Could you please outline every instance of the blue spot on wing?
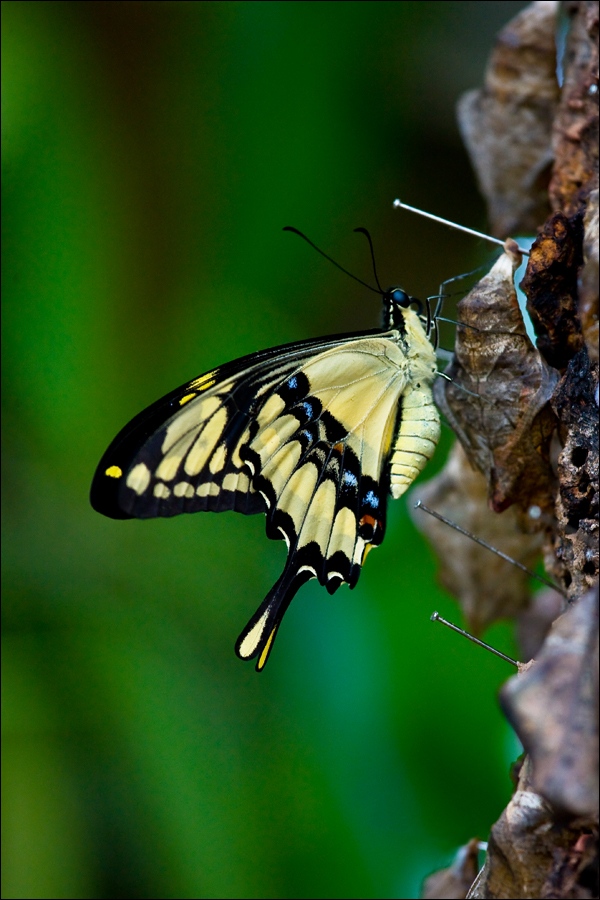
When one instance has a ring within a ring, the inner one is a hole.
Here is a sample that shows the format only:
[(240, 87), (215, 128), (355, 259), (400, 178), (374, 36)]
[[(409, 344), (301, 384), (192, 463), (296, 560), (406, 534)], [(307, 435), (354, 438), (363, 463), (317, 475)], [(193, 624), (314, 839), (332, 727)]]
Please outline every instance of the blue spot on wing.
[(370, 505), (371, 507), (376, 508), (379, 506), (379, 499), (372, 490), (369, 490), (365, 496), (364, 501)]

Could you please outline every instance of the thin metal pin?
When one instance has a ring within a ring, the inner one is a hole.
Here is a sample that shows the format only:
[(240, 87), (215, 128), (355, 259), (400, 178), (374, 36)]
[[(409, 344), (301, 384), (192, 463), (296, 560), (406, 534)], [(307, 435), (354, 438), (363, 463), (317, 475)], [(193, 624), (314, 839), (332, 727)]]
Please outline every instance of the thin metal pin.
[(518, 668), (519, 667), (519, 663), (486, 643), (476, 638), (472, 635), (441, 617), (437, 611), (431, 615), (431, 621), (438, 621), (444, 624), (451, 629), (467, 638), (471, 641), (503, 659)]
[(427, 507), (419, 499), (415, 504), (414, 509), (419, 508), (438, 519), (487, 549), (506, 561), (514, 565), (530, 576), (561, 594), (567, 598), (567, 594), (557, 585), (534, 572), (519, 562), (450, 520), (439, 513)]
[[(482, 233), (470, 228), (458, 224), (411, 206), (402, 202), (397, 198), (393, 203), (394, 208), (402, 208), (420, 215), (445, 225), (504, 247), (504, 241)], [(521, 254), (528, 256), (530, 255), (530, 251), (519, 246), (518, 249)]]

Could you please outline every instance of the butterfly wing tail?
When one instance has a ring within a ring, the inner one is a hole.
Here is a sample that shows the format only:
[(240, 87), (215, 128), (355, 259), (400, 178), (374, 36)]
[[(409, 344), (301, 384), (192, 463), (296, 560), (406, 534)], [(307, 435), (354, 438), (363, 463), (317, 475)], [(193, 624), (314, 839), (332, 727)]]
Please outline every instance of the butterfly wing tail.
[(239, 636), (235, 646), (235, 652), (241, 660), (248, 660), (257, 657), (256, 671), (260, 672), (264, 667), (272, 649), (277, 631), (287, 609), (298, 589), (314, 575), (307, 570), (299, 571), (288, 563), (282, 575), (268, 594), (265, 599)]

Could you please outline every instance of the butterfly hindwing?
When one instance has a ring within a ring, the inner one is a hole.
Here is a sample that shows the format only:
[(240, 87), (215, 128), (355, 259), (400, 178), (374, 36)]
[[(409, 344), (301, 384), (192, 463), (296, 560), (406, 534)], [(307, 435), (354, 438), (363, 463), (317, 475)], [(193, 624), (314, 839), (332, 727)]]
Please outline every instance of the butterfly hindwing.
[(288, 559), (284, 573), (239, 638), (235, 649), (242, 658), (258, 657), (257, 670), (264, 666), (282, 615), (301, 583), (314, 577), (332, 593), (344, 582), (354, 587), (368, 549), (381, 543), (384, 535), (388, 482), (386, 466), (405, 380), (398, 349), (384, 337), (367, 339), (327, 351), (307, 361), (273, 394), (265, 408), (264, 425), (259, 415), (250, 430), (251, 441), (240, 451), (253, 473), (253, 484), (268, 504), (267, 535), (274, 539), (284, 537), (288, 546)]

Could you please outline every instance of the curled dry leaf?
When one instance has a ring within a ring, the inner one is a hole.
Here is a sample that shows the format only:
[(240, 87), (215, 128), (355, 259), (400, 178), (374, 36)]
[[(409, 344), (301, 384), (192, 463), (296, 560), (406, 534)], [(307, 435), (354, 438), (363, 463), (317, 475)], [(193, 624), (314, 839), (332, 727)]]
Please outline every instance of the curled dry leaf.
[(521, 769), (517, 788), (511, 800), (491, 830), (485, 864), (467, 895), (468, 900), (481, 900), (487, 898), (519, 898), (534, 900), (541, 898), (563, 898), (567, 900), (591, 900), (597, 896), (597, 878), (594, 868), (597, 851), (597, 828), (577, 820), (572, 821), (558, 820), (553, 809), (534, 789), (531, 782), (531, 765), (528, 757)]
[(531, 780), (534, 790), (564, 815), (594, 817), (598, 811), (598, 667), (598, 608), (596, 591), (589, 591), (556, 620), (533, 666), (526, 673), (510, 678), (501, 691), (501, 705), (531, 759)]
[(551, 145), (552, 125), (559, 98), (559, 87), (557, 82), (555, 37), (558, 3), (550, 0), (533, 3), (516, 16), (499, 34), (486, 71), (484, 89), (467, 92), (458, 104), (459, 125), (483, 194), (488, 204), (489, 219), (494, 234), (503, 238), (508, 234), (533, 232), (550, 212), (547, 189), (553, 156)]
[(570, 359), (584, 346), (580, 322), (577, 313), (577, 291), (578, 271), (582, 261), (581, 249), (580, 220), (570, 221), (560, 211), (550, 217), (539, 234), (531, 249), (526, 273), (520, 285), (527, 297), (527, 309), (531, 317), (537, 336), (537, 347), (549, 364), (559, 370), (564, 370)]
[(421, 896), (423, 900), (464, 900), (478, 872), (478, 856), (479, 842), (475, 837), (458, 850), (451, 866), (434, 873), (424, 880)]
[(554, 535), (555, 577), (561, 579), (571, 598), (579, 597), (584, 591), (597, 584), (599, 565), (598, 492), (599, 488), (598, 409), (596, 398), (598, 386), (598, 363), (591, 365), (585, 348), (571, 360), (565, 374), (557, 386), (552, 399), (552, 405), (560, 424), (564, 442), (558, 461), (559, 489), (556, 505), (556, 526)]
[(562, 64), (563, 72), (563, 83), (560, 102), (554, 124), (552, 141), (555, 158), (555, 163), (549, 190), (553, 210), (560, 210), (568, 216), (577, 214), (590, 192), (598, 186), (598, 0), (573, 0), (563, 5), (571, 18)]
[[(526, 607), (529, 599), (529, 577), (522, 571), (438, 520), (418, 509), (412, 512), (414, 523), (427, 537), (440, 561), (439, 577), (443, 586), (458, 599), (469, 629), (476, 634), (481, 633), (487, 625), (499, 618), (514, 616)], [(542, 533), (524, 534), (517, 510), (513, 507), (498, 515), (491, 514), (487, 503), (487, 487), (485, 478), (471, 466), (460, 445), (456, 443), (444, 468), (435, 478), (413, 490), (409, 497), (421, 499), (425, 504), (526, 566), (534, 565), (539, 556), (543, 538)]]
[(457, 306), (460, 325), (457, 330), (454, 357), (446, 372), (453, 382), (438, 381), (435, 388), (436, 401), (459, 439), (470, 461), (487, 478), (490, 506), (497, 513), (515, 503), (525, 512), (534, 505), (547, 512), (554, 509), (554, 479), (549, 460), (549, 448), (555, 420), (548, 403), (558, 379), (558, 373), (546, 364), (527, 336), (512, 279), (522, 257), (508, 248), (489, 272)]
[(599, 192), (597, 188), (590, 194), (584, 219), (584, 238), (583, 247), (584, 265), (580, 273), (579, 286), (579, 317), (584, 338), (587, 347), (590, 360), (597, 363), (599, 359), (599, 213), (598, 209), (599, 199)]
[(532, 596), (530, 604), (517, 618), (517, 642), (520, 649), (520, 658), (526, 660), (532, 660), (538, 653), (554, 621), (561, 613), (565, 606), (565, 599), (559, 592), (550, 588), (545, 588)]

